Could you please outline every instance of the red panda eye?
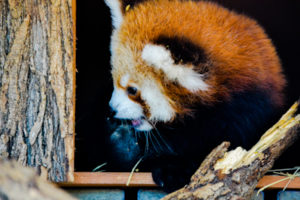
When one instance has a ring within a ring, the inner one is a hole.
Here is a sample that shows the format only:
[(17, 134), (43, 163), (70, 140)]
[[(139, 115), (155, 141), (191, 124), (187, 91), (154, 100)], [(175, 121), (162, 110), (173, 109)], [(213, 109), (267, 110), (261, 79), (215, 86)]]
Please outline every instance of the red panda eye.
[(130, 87), (127, 87), (126, 91), (127, 89), (127, 94), (133, 96), (135, 96), (137, 93), (137, 88), (129, 86)]

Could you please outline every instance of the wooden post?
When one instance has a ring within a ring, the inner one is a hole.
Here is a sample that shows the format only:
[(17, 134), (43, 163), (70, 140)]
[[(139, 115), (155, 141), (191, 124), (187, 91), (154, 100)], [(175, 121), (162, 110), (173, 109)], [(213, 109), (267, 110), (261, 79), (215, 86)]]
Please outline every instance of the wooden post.
[(70, 0), (9, 0), (0, 2), (0, 157), (14, 159), (23, 164), (35, 168), (37, 172), (55, 182), (73, 180), (74, 162), (74, 115), (75, 97), (74, 36), (74, 8), (74, 2)]

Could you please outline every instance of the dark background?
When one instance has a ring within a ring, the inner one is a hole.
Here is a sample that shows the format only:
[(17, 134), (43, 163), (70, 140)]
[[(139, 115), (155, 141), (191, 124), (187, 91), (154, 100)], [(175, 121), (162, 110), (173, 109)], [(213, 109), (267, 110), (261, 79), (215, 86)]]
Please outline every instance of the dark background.
[[(97, 166), (105, 162), (108, 154), (105, 149), (105, 144), (103, 139), (106, 134), (105, 127), (106, 114), (108, 113), (108, 102), (111, 96), (112, 88), (112, 79), (110, 73), (110, 55), (109, 44), (111, 32), (111, 25), (110, 12), (102, 0), (88, 0), (84, 1), (77, 1), (77, 68), (76, 113), (76, 132), (75, 171), (90, 171)], [(284, 71), (288, 81), (288, 85), (286, 89), (286, 109), (300, 96), (300, 67), (299, 63), (300, 51), (300, 1), (296, 0), (215, 0), (226, 7), (247, 15), (257, 20), (263, 26), (273, 42), (281, 59)], [(299, 145), (295, 145), (280, 159), (280, 164), (285, 164), (285, 167), (294, 167), (288, 163), (298, 157)], [(283, 166), (276, 164), (279, 167)], [(299, 158), (298, 167), (300, 162)]]

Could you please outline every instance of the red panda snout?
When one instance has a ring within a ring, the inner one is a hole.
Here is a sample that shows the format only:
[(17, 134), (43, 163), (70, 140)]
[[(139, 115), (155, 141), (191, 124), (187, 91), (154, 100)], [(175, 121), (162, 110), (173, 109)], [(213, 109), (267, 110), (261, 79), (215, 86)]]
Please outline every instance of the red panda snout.
[(143, 110), (141, 106), (130, 99), (126, 93), (123, 89), (115, 88), (112, 94), (112, 96), (109, 103), (110, 106), (116, 113), (115, 117), (121, 119), (137, 119), (143, 117)]
[(120, 88), (115, 88), (112, 94), (111, 100), (110, 100), (109, 104), (112, 110), (116, 113), (114, 117), (120, 119), (130, 120), (132, 124), (133, 127), (138, 131), (149, 131), (153, 128), (151, 124), (146, 120), (144, 115), (142, 106), (137, 103), (133, 101), (129, 98), (127, 92)]
[(115, 118), (129, 120), (131, 120), (133, 126), (136, 130), (141, 131), (148, 131), (153, 128), (151, 124), (154, 124), (159, 121), (162, 122), (168, 122), (175, 118), (176, 113), (174, 109), (169, 101), (170, 101), (164, 93), (163, 90), (155, 80), (149, 77), (142, 82), (139, 86), (131, 80), (129, 75), (125, 74), (116, 82), (112, 96), (109, 104), (112, 109), (116, 113)]

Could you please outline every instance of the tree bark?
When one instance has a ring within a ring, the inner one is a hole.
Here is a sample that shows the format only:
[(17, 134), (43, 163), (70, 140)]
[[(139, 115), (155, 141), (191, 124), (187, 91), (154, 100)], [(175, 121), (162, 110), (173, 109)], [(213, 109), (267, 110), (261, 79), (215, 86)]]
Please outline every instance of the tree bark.
[(227, 152), (229, 146), (229, 142), (224, 142), (213, 150), (206, 158), (191, 179), (190, 183), (185, 187), (166, 196), (161, 200), (177, 200), (182, 199), (186, 200), (190, 199), (197, 200), (235, 200), (239, 199), (243, 200), (250, 199), (255, 188), (260, 178), (272, 167), (274, 162), (286, 148), (290, 146), (297, 138), (300, 127), (300, 114), (296, 115), (296, 112), (298, 108), (298, 103), (295, 103), (285, 115), (271, 128), (263, 135), (257, 144), (247, 151), (239, 147), (234, 150)]
[(31, 169), (22, 166), (14, 161), (13, 162), (5, 160), (0, 159), (0, 200), (7, 200), (11, 199), (16, 200), (20, 199), (33, 200), (74, 200), (76, 199), (65, 192), (51, 184), (47, 182), (42, 178), (37, 176), (35, 172)]
[(72, 4), (72, 0), (0, 0), (0, 7), (0, 157), (14, 159), (23, 164), (35, 168), (37, 172), (53, 181), (71, 181), (73, 177), (74, 165), (74, 111), (75, 97), (74, 90), (75, 84), (74, 43), (73, 39), (74, 27)]

